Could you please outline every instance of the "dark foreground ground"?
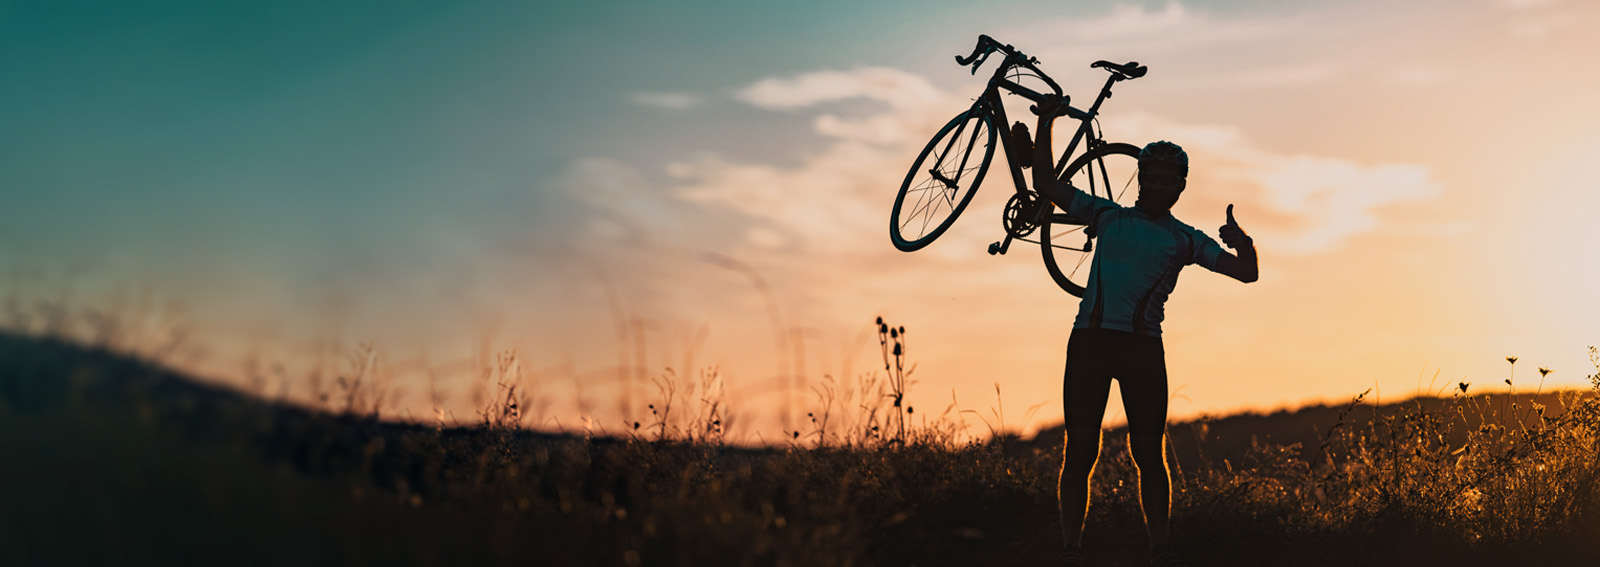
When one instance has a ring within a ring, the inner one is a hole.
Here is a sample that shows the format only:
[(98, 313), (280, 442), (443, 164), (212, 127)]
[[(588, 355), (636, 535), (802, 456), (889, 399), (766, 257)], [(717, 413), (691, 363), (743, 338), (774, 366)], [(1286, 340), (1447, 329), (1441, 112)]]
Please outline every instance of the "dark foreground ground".
[[(704, 441), (655, 442), (548, 435), (497, 427), (438, 429), (289, 407), (208, 385), (141, 362), (59, 341), (0, 335), (0, 565), (248, 564), (803, 565), (1053, 565), (1059, 542), (1054, 499), (1060, 433), (974, 445), (926, 443), (861, 445), (842, 449), (746, 450)], [(1195, 565), (1595, 565), (1600, 553), (1596, 423), (1585, 397), (1571, 393), (1543, 398), (1444, 398), (1379, 407), (1320, 407), (1266, 416), (1238, 416), (1172, 426), (1176, 542)], [(1097, 474), (1088, 549), (1093, 565), (1138, 565), (1145, 561), (1131, 468), (1114, 431)]]

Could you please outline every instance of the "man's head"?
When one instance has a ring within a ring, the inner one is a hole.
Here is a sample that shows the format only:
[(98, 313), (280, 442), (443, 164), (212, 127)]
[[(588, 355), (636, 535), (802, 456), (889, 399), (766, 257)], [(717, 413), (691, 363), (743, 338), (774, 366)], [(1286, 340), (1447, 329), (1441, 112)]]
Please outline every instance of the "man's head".
[(1175, 204), (1186, 185), (1186, 178), (1188, 171), (1188, 156), (1181, 147), (1169, 141), (1157, 141), (1146, 145), (1139, 153), (1139, 174), (1140, 190), (1135, 206), (1154, 214), (1166, 213)]

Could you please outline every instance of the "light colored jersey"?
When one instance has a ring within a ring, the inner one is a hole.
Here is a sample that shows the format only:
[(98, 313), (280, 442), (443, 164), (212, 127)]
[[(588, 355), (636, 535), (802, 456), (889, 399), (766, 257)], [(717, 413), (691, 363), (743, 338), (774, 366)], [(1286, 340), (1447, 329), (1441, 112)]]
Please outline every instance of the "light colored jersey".
[(1075, 190), (1067, 213), (1076, 219), (1090, 219), (1097, 232), (1094, 257), (1085, 291), (1074, 325), (1075, 329), (1101, 328), (1125, 331), (1148, 336), (1160, 336), (1165, 302), (1175, 287), (1179, 271), (1186, 265), (1197, 264), (1216, 273), (1218, 260), (1224, 251), (1217, 242), (1202, 232), (1176, 219), (1169, 213), (1157, 218), (1136, 207), (1122, 207), (1112, 201)]

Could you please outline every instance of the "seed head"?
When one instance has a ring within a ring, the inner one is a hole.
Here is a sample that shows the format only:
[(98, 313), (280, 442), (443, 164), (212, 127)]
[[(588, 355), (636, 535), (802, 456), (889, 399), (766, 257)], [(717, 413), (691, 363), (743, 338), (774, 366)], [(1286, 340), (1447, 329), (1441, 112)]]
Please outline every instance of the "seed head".
[(1538, 369), (1542, 377), (1546, 376), (1553, 371), (1546, 367), (1539, 367)]
[(884, 324), (881, 316), (880, 316), (876, 318), (876, 324), (880, 326)]
[(899, 333), (898, 329), (890, 329), (889, 333), (891, 338), (897, 338), (899, 337)]
[(1507, 356), (1506, 359), (1508, 362), (1514, 365), (1517, 361), (1519, 357), (1513, 356)]
[(1466, 382), (1460, 382), (1458, 385), (1461, 392), (1464, 393), (1467, 391), (1469, 384)]

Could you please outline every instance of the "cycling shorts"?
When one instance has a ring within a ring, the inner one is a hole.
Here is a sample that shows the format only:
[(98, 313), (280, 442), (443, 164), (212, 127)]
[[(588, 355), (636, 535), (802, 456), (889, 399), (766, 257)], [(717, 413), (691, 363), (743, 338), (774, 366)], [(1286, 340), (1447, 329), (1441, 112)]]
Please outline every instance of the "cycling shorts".
[(1115, 378), (1119, 384), (1130, 434), (1144, 436), (1158, 436), (1164, 433), (1168, 404), (1168, 386), (1163, 344), (1160, 337), (1145, 336), (1119, 330), (1090, 328), (1072, 330), (1068, 345), (1063, 387), (1065, 421), (1069, 429), (1100, 428), (1108, 400), (1111, 380)]

